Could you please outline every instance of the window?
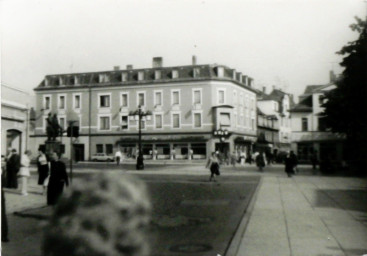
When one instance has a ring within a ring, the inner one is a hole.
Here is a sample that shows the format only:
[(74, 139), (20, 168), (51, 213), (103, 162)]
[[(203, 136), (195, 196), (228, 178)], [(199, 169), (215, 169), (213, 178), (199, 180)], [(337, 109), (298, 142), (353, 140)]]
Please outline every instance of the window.
[(318, 130), (321, 131), (326, 131), (327, 129), (326, 123), (325, 121), (325, 117), (319, 117), (318, 120)]
[(201, 126), (201, 113), (195, 113), (194, 116), (194, 127), (196, 128), (200, 128)]
[(251, 109), (255, 109), (255, 101), (252, 97), (251, 100), (251, 107), (250, 105)]
[(180, 114), (173, 114), (172, 117), (173, 120), (172, 121), (173, 128), (180, 128)]
[(251, 119), (251, 126), (252, 130), (255, 130), (255, 119)]
[(198, 68), (194, 68), (193, 71), (193, 77), (199, 77), (200, 75), (200, 69)]
[(146, 121), (145, 120), (141, 120), (141, 129), (145, 129), (146, 127)]
[(234, 126), (236, 129), (237, 125), (237, 114), (234, 114)]
[(123, 130), (127, 130), (128, 128), (128, 117), (127, 115), (125, 116), (121, 116), (121, 129)]
[(172, 105), (179, 105), (180, 103), (179, 91), (173, 91), (172, 94)]
[(74, 95), (74, 108), (76, 109), (80, 109), (81, 107), (81, 95)]
[(245, 98), (245, 103), (244, 101), (245, 108), (246, 108), (250, 107), (248, 106), (249, 102), (248, 95), (246, 95)]
[(99, 129), (102, 130), (110, 130), (110, 117), (108, 116), (101, 116), (100, 119)]
[(66, 124), (65, 126), (65, 121), (66, 121), (64, 117), (60, 117), (59, 120), (59, 124), (63, 131), (64, 129), (65, 131), (66, 126), (65, 128)]
[(138, 93), (138, 105), (143, 106), (145, 106), (145, 93)]
[(44, 109), (49, 110), (51, 107), (51, 100), (50, 96), (45, 96), (44, 99)]
[(230, 127), (231, 125), (230, 117), (230, 113), (220, 113), (220, 126), (223, 127)]
[(139, 71), (138, 74), (138, 80), (140, 81), (144, 79), (144, 72), (143, 71)]
[(178, 70), (172, 70), (172, 78), (178, 78)]
[(162, 116), (160, 113), (159, 115), (155, 115), (155, 128), (160, 129), (163, 127), (162, 120)]
[(128, 94), (126, 93), (122, 93), (121, 96), (121, 106), (124, 107), (128, 107)]
[(240, 118), (240, 125), (244, 126), (245, 124), (245, 120), (243, 115), (241, 115)]
[(277, 111), (278, 111), (278, 105), (275, 101), (274, 103), (274, 110)]
[(302, 131), (308, 131), (308, 119), (306, 118), (302, 118)]
[(155, 92), (155, 96), (154, 100), (155, 102), (155, 106), (162, 106), (162, 92)]
[(65, 109), (65, 96), (63, 95), (61, 96), (59, 96), (59, 109)]
[(201, 104), (201, 90), (194, 90), (194, 104)]
[(96, 153), (103, 153), (103, 144), (97, 144), (96, 147)]
[(110, 95), (100, 95), (99, 99), (100, 101), (100, 105), (98, 106), (108, 108), (110, 107)]
[(218, 93), (218, 104), (224, 104), (225, 102), (225, 94), (224, 90), (219, 90)]
[(113, 145), (111, 144), (107, 144), (105, 145), (106, 147), (106, 154), (113, 154)]
[(324, 100), (324, 96), (323, 95), (319, 95), (318, 99), (320, 107), (322, 105)]
[(161, 79), (161, 71), (160, 70), (156, 70), (155, 73), (155, 79)]
[(124, 71), (121, 75), (121, 79), (123, 83), (124, 82), (127, 81), (128, 77), (128, 74), (125, 72)]

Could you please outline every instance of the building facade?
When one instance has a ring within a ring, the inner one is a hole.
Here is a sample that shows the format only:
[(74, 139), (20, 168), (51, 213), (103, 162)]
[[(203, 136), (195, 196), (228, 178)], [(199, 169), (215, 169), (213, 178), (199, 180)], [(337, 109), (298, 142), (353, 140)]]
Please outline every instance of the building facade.
[(11, 86), (1, 84), (1, 155), (8, 155), (8, 148), (16, 149), (18, 153), (23, 153), (25, 149), (29, 148), (29, 132), (32, 128), (29, 122), (29, 105), (31, 101), (31, 97), (30, 94), (18, 88)]
[(335, 84), (331, 83), (330, 84), (320, 85), (310, 85), (306, 87), (304, 94), (299, 97), (299, 103), (290, 110), (292, 118), (292, 147), (295, 152), (297, 152), (299, 160), (305, 162), (309, 162), (312, 155), (315, 153), (320, 161), (337, 161), (342, 162), (344, 158), (343, 145), (345, 138), (344, 134), (335, 134), (327, 130), (324, 124), (322, 114), (324, 110), (322, 106), (325, 92), (326, 92), (335, 88)]
[[(36, 89), (36, 112), (42, 115), (35, 122), (36, 129), (33, 138), (35, 147), (45, 144), (46, 135), (46, 119), (49, 113), (57, 114), (60, 126), (66, 129), (70, 120), (76, 121), (74, 125), (78, 126), (80, 135), (73, 143), (76, 160), (89, 160), (94, 153), (102, 153), (113, 154), (119, 147), (129, 157), (137, 156), (139, 123), (131, 118), (131, 113), (137, 110), (139, 105), (144, 112), (151, 111), (151, 119), (142, 120), (142, 150), (145, 158), (162, 159), (198, 159), (205, 158), (214, 150), (230, 151), (235, 150), (249, 150), (256, 139), (256, 93), (252, 87), (252, 79), (223, 65), (197, 65), (195, 57), (191, 66), (163, 67), (163, 58), (153, 58), (153, 68), (134, 69), (129, 65), (124, 71), (116, 67), (113, 71), (71, 74), (47, 75)], [(212, 134), (215, 129), (227, 129), (231, 134), (223, 143)], [(70, 138), (59, 137), (66, 158), (70, 155)]]
[(258, 151), (263, 151), (267, 153), (271, 153), (275, 156), (280, 152), (290, 151), (291, 146), (291, 132), (292, 130), (289, 110), (293, 103), (292, 95), (289, 94), (274, 88), (270, 94), (266, 94), (265, 87), (262, 91), (258, 91), (258, 140), (255, 146)]

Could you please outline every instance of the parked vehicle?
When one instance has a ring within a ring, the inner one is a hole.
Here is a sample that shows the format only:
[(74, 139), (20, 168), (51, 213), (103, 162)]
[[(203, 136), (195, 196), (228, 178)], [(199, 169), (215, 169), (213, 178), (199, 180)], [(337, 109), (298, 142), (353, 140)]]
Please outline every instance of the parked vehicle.
[(106, 162), (114, 161), (114, 157), (110, 155), (108, 155), (105, 153), (97, 153), (93, 155), (92, 154), (91, 160), (94, 161), (108, 161)]

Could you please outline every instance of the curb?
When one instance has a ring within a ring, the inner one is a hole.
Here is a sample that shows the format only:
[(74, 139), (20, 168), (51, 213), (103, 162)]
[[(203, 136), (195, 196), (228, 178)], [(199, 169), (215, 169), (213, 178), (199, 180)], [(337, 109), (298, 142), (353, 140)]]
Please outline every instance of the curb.
[(235, 233), (232, 238), (228, 247), (224, 255), (227, 256), (235, 256), (239, 253), (238, 252), (243, 236), (244, 235), (248, 225), (250, 219), (253, 212), (254, 206), (257, 199), (258, 194), (263, 181), (263, 177), (262, 176), (259, 183), (258, 183), (253, 195), (244, 213), (239, 225), (238, 225)]

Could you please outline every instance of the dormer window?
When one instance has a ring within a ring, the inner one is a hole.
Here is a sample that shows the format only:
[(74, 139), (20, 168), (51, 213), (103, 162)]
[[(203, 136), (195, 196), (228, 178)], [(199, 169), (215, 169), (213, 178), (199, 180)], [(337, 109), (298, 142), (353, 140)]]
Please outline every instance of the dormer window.
[(193, 71), (193, 77), (199, 77), (200, 75), (200, 69), (198, 68), (194, 68)]
[(102, 83), (109, 82), (109, 76), (106, 74), (99, 74), (99, 83)]
[(128, 75), (126, 72), (123, 72), (121, 75), (121, 81), (123, 82), (127, 81)]
[(161, 70), (155, 70), (155, 78), (156, 80), (161, 79)]
[(172, 78), (174, 79), (179, 77), (179, 75), (178, 70), (172, 70)]
[(217, 76), (219, 77), (223, 77), (224, 75), (224, 68), (222, 67), (217, 67)]
[(64, 81), (63, 77), (59, 77), (59, 84), (57, 85), (64, 85)]
[(74, 84), (76, 85), (80, 84), (80, 80), (78, 76), (74, 76)]
[(144, 72), (143, 71), (139, 71), (138, 74), (138, 80), (140, 81), (144, 80)]

